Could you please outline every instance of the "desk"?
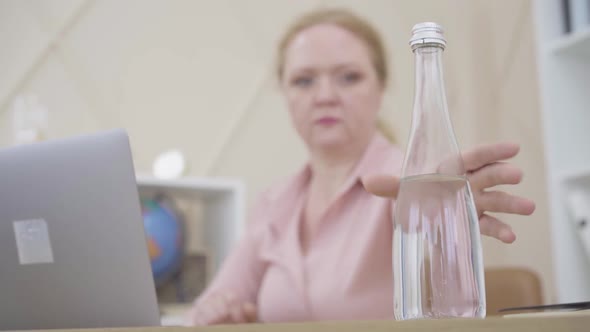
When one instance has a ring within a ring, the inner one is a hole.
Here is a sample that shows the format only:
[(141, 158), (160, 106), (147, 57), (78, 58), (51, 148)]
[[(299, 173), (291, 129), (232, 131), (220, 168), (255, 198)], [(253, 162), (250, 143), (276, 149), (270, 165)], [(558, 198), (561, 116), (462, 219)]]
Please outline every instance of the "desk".
[(504, 317), (494, 317), (485, 319), (461, 320), (428, 320), (395, 322), (397, 321), (361, 321), (339, 322), (317, 322), (303, 323), (269, 324), (224, 325), (209, 327), (170, 327), (115, 329), (73, 330), (52, 330), (46, 332), (135, 332), (139, 331), (152, 332), (189, 332), (193, 331), (212, 332), (292, 332), (307, 331), (330, 332), (393, 332), (397, 331), (406, 332), (445, 331), (462, 332), (479, 331), (492, 332), (496, 331), (519, 332), (554, 332), (577, 331), (590, 331), (590, 311), (582, 312), (554, 314), (541, 316), (531, 315), (514, 316), (510, 318)]

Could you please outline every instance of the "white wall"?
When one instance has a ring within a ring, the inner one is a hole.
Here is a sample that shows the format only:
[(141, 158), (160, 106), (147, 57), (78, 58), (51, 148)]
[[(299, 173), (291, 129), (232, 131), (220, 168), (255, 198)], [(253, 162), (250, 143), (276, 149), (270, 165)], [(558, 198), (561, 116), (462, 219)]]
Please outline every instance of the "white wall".
[(438, 0), (305, 1), (251, 0), (247, 1), (129, 0), (66, 1), (0, 0), (0, 134), (0, 145), (10, 144), (9, 109), (15, 94), (34, 93), (50, 110), (50, 137), (61, 137), (113, 127), (125, 127), (130, 132), (137, 170), (147, 172), (154, 157), (165, 148), (180, 147), (190, 159), (190, 174), (236, 176), (245, 180), (251, 200), (262, 188), (299, 167), (305, 158), (305, 150), (291, 128), (273, 77), (274, 46), (286, 24), (299, 13), (320, 6), (342, 5), (354, 8), (376, 24), (389, 47), (393, 78), (382, 116), (394, 127), (400, 143), (405, 146), (412, 106), (413, 82), (412, 55), (407, 43), (412, 25), (420, 21), (434, 20), (444, 25), (449, 42), (445, 57), (445, 66), (449, 104), (459, 141), (463, 147), (498, 140), (512, 140), (522, 143), (522, 154), (515, 160), (526, 172), (524, 184), (511, 191), (536, 199), (538, 210), (532, 218), (508, 217), (518, 235), (517, 244), (507, 246), (486, 238), (484, 245), (486, 265), (522, 265), (530, 267), (543, 275), (546, 293), (553, 293), (548, 230), (548, 217), (536, 78), (530, 1)]

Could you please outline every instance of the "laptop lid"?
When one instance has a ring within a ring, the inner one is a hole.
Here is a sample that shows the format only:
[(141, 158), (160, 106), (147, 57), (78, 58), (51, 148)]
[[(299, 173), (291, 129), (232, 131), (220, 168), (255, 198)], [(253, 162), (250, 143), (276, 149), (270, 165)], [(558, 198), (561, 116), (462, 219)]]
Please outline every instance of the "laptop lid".
[(143, 226), (137, 188), (128, 137), (123, 130), (113, 130), (96, 134), (9, 148), (0, 150), (0, 330), (150, 326), (159, 326), (159, 314)]

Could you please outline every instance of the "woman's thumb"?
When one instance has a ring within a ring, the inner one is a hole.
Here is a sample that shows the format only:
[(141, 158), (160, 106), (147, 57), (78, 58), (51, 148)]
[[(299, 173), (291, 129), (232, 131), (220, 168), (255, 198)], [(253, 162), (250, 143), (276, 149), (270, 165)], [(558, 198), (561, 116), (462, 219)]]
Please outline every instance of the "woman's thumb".
[(383, 197), (396, 198), (398, 193), (399, 187), (399, 178), (394, 176), (386, 175), (371, 175), (369, 176), (364, 176), (361, 180), (365, 189), (369, 192), (375, 195)]

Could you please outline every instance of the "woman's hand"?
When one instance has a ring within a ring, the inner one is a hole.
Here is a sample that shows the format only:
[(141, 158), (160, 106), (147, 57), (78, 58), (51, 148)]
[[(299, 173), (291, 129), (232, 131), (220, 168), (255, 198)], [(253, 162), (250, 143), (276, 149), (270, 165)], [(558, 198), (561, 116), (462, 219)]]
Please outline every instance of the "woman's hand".
[(257, 321), (257, 310), (255, 305), (249, 302), (245, 303), (238, 300), (232, 293), (226, 292), (227, 293), (217, 294), (212, 296), (206, 300), (194, 306), (189, 313), (188, 320), (189, 325), (231, 324), (252, 323)]
[[(498, 185), (511, 184), (519, 184), (522, 179), (522, 171), (518, 167), (502, 161), (516, 156), (519, 151), (519, 145), (510, 143), (497, 143), (499, 144), (484, 145), (465, 152), (461, 154), (474, 197), (480, 223), (480, 229), (482, 234), (493, 237), (506, 243), (512, 243), (517, 238), (509, 225), (485, 213), (485, 211), (524, 215), (531, 215), (535, 209), (535, 203), (528, 199), (512, 195), (502, 191), (486, 190)], [(399, 178), (388, 175), (376, 175), (363, 178), (363, 183), (367, 191), (379, 196), (396, 198), (399, 187)]]

